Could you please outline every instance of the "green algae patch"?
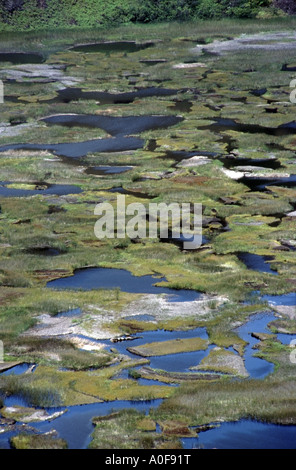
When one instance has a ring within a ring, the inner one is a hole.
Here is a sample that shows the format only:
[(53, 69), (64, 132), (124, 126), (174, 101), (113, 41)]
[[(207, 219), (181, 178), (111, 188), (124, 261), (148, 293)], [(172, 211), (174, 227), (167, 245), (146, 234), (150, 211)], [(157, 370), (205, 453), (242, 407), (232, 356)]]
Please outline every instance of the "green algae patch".
[(136, 423), (137, 430), (138, 429), (142, 431), (146, 431), (149, 432), (156, 431), (156, 422), (148, 417), (146, 417)]
[[(271, 322), (270, 327), (271, 330), (277, 333), (281, 333), (295, 335), (296, 333), (296, 320), (294, 317), (293, 319), (289, 318), (281, 318)], [(292, 306), (292, 309), (294, 310)], [(292, 314), (294, 313), (293, 311)]]
[[(15, 340), (11, 343), (7, 341), (7, 348), (10, 354), (21, 357), (23, 361), (46, 365), (55, 364), (70, 370), (87, 370), (91, 368), (98, 369), (111, 365), (118, 360), (117, 356), (103, 350), (96, 352), (101, 346), (95, 343), (80, 340), (76, 337), (65, 340), (55, 338), (56, 334), (52, 337), (38, 337), (30, 336), (27, 334)], [(91, 356), (87, 350), (82, 350), (87, 348), (92, 351)], [(77, 345), (74, 343), (77, 339)]]
[(141, 386), (133, 380), (127, 379), (109, 379), (102, 380), (102, 377), (95, 377), (92, 375), (88, 385), (81, 377), (75, 384), (75, 389), (80, 392), (93, 395), (94, 396), (98, 396), (105, 401), (122, 400), (150, 400), (160, 398), (167, 398), (172, 392), (165, 386)]
[(15, 436), (10, 439), (11, 448), (24, 450), (27, 449), (41, 450), (44, 449), (67, 449), (68, 447), (67, 443), (64, 439), (58, 438), (48, 435), (40, 435), (20, 434)]
[(92, 435), (92, 440), (89, 446), (90, 449), (157, 449), (167, 445), (167, 448), (175, 449), (181, 447), (175, 436), (156, 433), (155, 429), (156, 425), (155, 421), (148, 416), (147, 417), (135, 409), (125, 409), (104, 417), (94, 418), (93, 421), (96, 427)]
[(124, 400), (144, 400), (168, 397), (172, 393), (167, 386), (141, 386), (133, 380), (127, 379), (114, 379), (112, 378), (124, 368), (134, 367), (141, 364), (141, 362), (128, 360), (118, 366), (108, 367), (102, 370), (82, 371), (65, 371), (58, 370), (53, 367), (39, 365), (34, 374), (23, 376), (17, 379), (5, 377), (0, 384), (2, 390), (10, 390), (15, 393), (27, 398), (29, 402), (34, 401), (34, 406), (42, 406), (45, 402), (46, 397), (46, 406), (70, 406), (74, 405), (95, 403), (103, 401)]
[(291, 378), (287, 381), (279, 380), (266, 380), (262, 381), (248, 379), (240, 381), (228, 378), (217, 382), (201, 382), (182, 383), (175, 391), (174, 395), (162, 403), (157, 410), (151, 412), (152, 419), (156, 413), (159, 421), (163, 417), (167, 419), (176, 415), (190, 417), (190, 425), (194, 426), (219, 421), (234, 421), (247, 417), (253, 419), (280, 424), (296, 424), (296, 406), (293, 391), (296, 382)]
[(165, 421), (161, 421), (158, 423), (164, 436), (168, 436), (183, 437), (197, 437), (197, 433), (192, 429), (189, 428), (187, 423), (183, 421), (173, 420), (167, 420)]
[[(118, 320), (115, 324), (121, 330), (126, 333), (131, 334), (144, 331), (150, 331), (159, 330), (163, 329), (169, 331), (186, 331), (203, 325), (204, 323), (200, 320), (189, 315), (185, 318), (182, 316), (175, 315), (173, 319), (164, 319), (158, 318), (157, 321), (155, 320), (148, 321), (132, 319), (122, 319)], [(151, 315), (153, 315), (153, 306), (151, 309)]]
[(234, 375), (245, 378), (249, 376), (249, 375), (244, 365), (244, 361), (239, 355), (218, 347), (215, 347), (209, 354), (205, 359), (204, 357), (198, 366), (191, 367), (191, 370), (208, 371), (215, 371), (224, 373)]
[(36, 103), (44, 101), (48, 101), (52, 100), (57, 97), (56, 93), (52, 93), (50, 94), (32, 95), (33, 96), (23, 95), (18, 97), (18, 100), (21, 101), (28, 103)]
[(46, 189), (47, 189), (47, 185), (37, 185), (36, 184), (32, 183), (33, 184), (27, 183), (9, 183), (11, 184), (7, 184), (6, 187), (11, 189), (28, 190), (35, 190), (37, 186), (39, 190)]
[(161, 342), (149, 343), (144, 345), (133, 348), (128, 348), (128, 351), (132, 353), (143, 357), (147, 357), (160, 356), (180, 353), (185, 352), (190, 352), (200, 350), (206, 350), (208, 345), (207, 341), (201, 338), (191, 338), (187, 339), (179, 339)]
[(130, 334), (143, 331), (152, 331), (159, 327), (153, 322), (130, 320), (120, 319), (118, 322), (118, 327), (125, 332), (129, 333)]
[(220, 234), (216, 237), (213, 243), (216, 253), (223, 254), (234, 252), (254, 252), (254, 247), (257, 253), (268, 254), (270, 246), (269, 238), (271, 238), (272, 234), (276, 229), (268, 224), (272, 224), (276, 221), (274, 217), (262, 217), (258, 216), (254, 217), (250, 217), (245, 214), (238, 217), (237, 215), (229, 217), (227, 220), (231, 229), (231, 230)]

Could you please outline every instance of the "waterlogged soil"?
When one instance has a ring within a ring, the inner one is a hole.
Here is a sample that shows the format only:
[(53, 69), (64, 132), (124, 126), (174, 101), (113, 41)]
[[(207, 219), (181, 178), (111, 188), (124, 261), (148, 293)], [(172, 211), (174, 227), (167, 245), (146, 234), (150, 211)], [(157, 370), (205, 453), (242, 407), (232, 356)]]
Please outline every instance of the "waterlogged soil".
[[(89, 34), (63, 35), (51, 46), (43, 35), (28, 54), (13, 40), (0, 55), (0, 78), (4, 81), (5, 97), (1, 112), (0, 141), (1, 182), (0, 187), (0, 338), (4, 345), (4, 361), (1, 365), (0, 390), (3, 399), (0, 422), (0, 447), (34, 446), (79, 448), (144, 447), (266, 448), (295, 448), (293, 436), (296, 414), (293, 342), (296, 336), (295, 291), (295, 207), (295, 106), (290, 100), (296, 34), (282, 25), (270, 33), (250, 34), (247, 25), (243, 35), (231, 38), (224, 31), (196, 34), (196, 24), (168, 35), (166, 29), (118, 30)], [(125, 195), (125, 203), (148, 205), (152, 203), (190, 203), (192, 226), (195, 202), (203, 205), (201, 244), (185, 250), (186, 230), (174, 237), (170, 223), (167, 236), (122, 238), (97, 238), (94, 232), (96, 204), (107, 202), (116, 210), (117, 194)]]

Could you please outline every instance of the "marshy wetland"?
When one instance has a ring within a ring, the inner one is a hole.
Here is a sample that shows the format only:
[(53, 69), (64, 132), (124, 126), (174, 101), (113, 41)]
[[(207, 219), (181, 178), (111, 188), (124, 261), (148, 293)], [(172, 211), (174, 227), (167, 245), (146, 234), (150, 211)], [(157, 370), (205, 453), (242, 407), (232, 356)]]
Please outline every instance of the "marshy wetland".
[[(296, 136), (295, 105), (290, 100), (290, 83), (295, 77), (295, 18), (275, 21), (215, 22), (120, 27), (106, 30), (30, 33), (26, 42), (18, 35), (1, 37), (0, 78), (4, 84), (4, 101), (1, 106), (0, 141), (0, 339), (3, 344), (4, 360), (0, 365), (0, 448), (186, 449), (191, 448), (296, 448), (296, 382), (295, 378), (296, 300)], [(108, 201), (115, 209), (118, 194), (125, 194), (126, 203), (202, 203), (202, 244), (194, 250), (184, 250), (183, 237), (173, 237), (171, 229), (166, 237), (95, 238), (95, 205)]]

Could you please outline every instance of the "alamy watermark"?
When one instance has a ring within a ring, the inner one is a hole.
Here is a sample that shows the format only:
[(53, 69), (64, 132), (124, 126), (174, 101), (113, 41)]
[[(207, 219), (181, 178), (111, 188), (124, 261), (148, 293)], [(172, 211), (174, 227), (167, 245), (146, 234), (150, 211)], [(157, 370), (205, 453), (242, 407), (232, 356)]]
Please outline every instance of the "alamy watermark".
[(3, 341), (0, 340), (0, 363), (3, 362), (4, 362), (4, 348)]
[(289, 357), (290, 361), (292, 364), (296, 364), (296, 339), (292, 339), (290, 343), (290, 347), (293, 348), (291, 352), (290, 353)]
[(290, 88), (295, 88), (291, 91), (290, 96), (290, 102), (294, 104), (296, 104), (296, 79), (293, 79), (290, 83)]
[(149, 203), (147, 208), (143, 203), (134, 203), (126, 204), (126, 195), (117, 195), (116, 210), (111, 203), (105, 202), (97, 204), (94, 211), (94, 214), (101, 217), (96, 221), (94, 228), (95, 236), (100, 239), (107, 238), (113, 238), (124, 239), (127, 237), (131, 239), (139, 238), (162, 239), (167, 239), (169, 238), (182, 241), (184, 249), (188, 250), (195, 249), (201, 246), (202, 242), (202, 205), (198, 203), (172, 203), (168, 204), (164, 203)]
[(0, 80), (0, 104), (3, 104), (4, 102), (4, 84), (2, 80)]

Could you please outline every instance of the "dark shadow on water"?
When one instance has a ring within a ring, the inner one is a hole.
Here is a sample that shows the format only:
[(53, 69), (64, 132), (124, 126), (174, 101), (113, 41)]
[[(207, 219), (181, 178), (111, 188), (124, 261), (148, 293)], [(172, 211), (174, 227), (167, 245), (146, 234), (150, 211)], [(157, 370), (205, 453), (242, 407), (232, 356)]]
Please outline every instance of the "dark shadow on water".
[[(186, 233), (182, 233), (181, 232), (179, 236), (174, 236), (171, 230), (168, 233), (168, 237), (161, 237), (160, 235), (160, 241), (163, 242), (171, 243), (175, 244), (181, 248), (184, 247), (184, 243), (189, 242), (193, 243), (194, 239), (194, 235)], [(206, 237), (205, 236), (201, 236), (201, 244), (196, 246), (196, 248), (193, 247), (193, 245), (192, 245), (192, 249), (197, 249), (201, 246), (205, 244), (209, 243), (210, 240)], [(200, 237), (197, 235), (196, 241), (199, 241)]]
[(29, 254), (43, 256), (47, 257), (58, 256), (63, 253), (60, 250), (49, 246), (44, 246), (40, 247), (31, 247), (24, 251)]
[(188, 113), (191, 111), (193, 104), (190, 100), (174, 100), (174, 105), (169, 107), (178, 112), (184, 113)]
[(281, 167), (282, 166), (280, 162), (275, 158), (268, 158), (264, 159), (264, 158), (257, 159), (238, 157), (234, 155), (226, 155), (222, 157), (221, 156), (220, 160), (224, 165), (224, 167), (229, 169), (238, 166), (257, 166), (272, 169), (277, 169)]
[(108, 192), (114, 193), (118, 193), (128, 195), (139, 198), (146, 199), (153, 199), (154, 197), (155, 196), (151, 196), (146, 193), (138, 191), (134, 191), (126, 189), (121, 186), (117, 187), (114, 187), (108, 190)]
[(238, 180), (238, 182), (242, 183), (249, 187), (253, 191), (263, 191), (268, 190), (268, 187), (275, 186), (280, 186), (290, 188), (296, 187), (296, 175), (292, 174), (288, 177), (277, 178), (271, 177), (243, 177)]
[(210, 157), (214, 158), (218, 156), (220, 154), (216, 152), (211, 152), (195, 149), (197, 150), (185, 151), (173, 151), (169, 150), (165, 152), (166, 153), (162, 156), (157, 157), (163, 159), (168, 159), (173, 160), (177, 162), (181, 162), (183, 160), (191, 158), (195, 156), (199, 156)]
[(115, 52), (132, 53), (137, 52), (141, 50), (149, 48), (154, 46), (154, 42), (138, 43), (131, 41), (108, 41), (88, 44), (83, 44), (74, 46), (69, 49), (75, 52), (90, 53), (104, 53), (108, 55)]
[(255, 96), (259, 97), (265, 94), (266, 92), (267, 94), (267, 88), (263, 88), (259, 89), (254, 89), (250, 91), (251, 94)]
[(58, 91), (58, 97), (50, 101), (68, 103), (72, 101), (87, 100), (96, 100), (99, 105), (112, 104), (127, 104), (131, 103), (136, 99), (140, 99), (150, 97), (160, 97), (171, 96), (177, 94), (179, 90), (166, 88), (154, 87), (143, 88), (132, 92), (114, 93), (99, 91), (84, 91), (80, 88), (75, 87), (71, 88), (67, 88)]
[(167, 61), (167, 59), (142, 59), (144, 60), (139, 60), (139, 62), (144, 64), (148, 66), (152, 66), (166, 63)]
[(20, 64), (40, 64), (44, 62), (45, 58), (40, 54), (36, 53), (14, 52), (5, 52), (7, 53), (2, 52), (1, 54), (0, 52), (0, 62), (8, 62), (15, 65)]

